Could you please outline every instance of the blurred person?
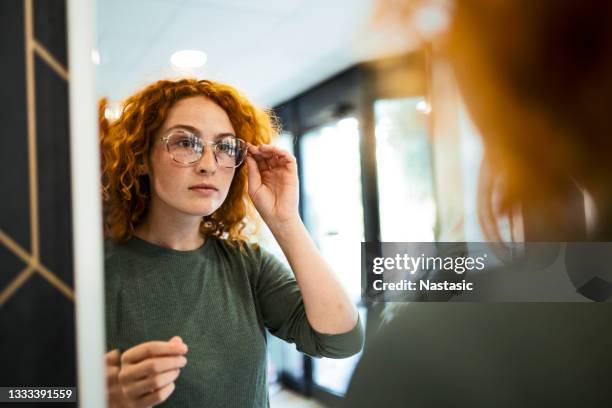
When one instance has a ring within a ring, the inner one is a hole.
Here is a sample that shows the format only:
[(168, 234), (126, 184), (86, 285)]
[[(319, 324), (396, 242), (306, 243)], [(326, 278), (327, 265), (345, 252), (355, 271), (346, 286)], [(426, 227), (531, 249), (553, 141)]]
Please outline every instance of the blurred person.
[[(482, 136), (484, 151), (480, 196), (481, 223), (488, 238), (498, 240), (497, 219), (525, 205), (535, 208), (544, 228), (563, 221), (564, 206), (570, 205), (572, 185), (585, 191), (592, 198), (596, 212), (591, 241), (612, 241), (612, 170), (609, 110), (612, 105), (612, 2), (602, 1), (551, 0), (458, 0), (449, 4), (449, 29), (442, 35), (441, 52), (451, 63), (469, 112)], [(609, 385), (612, 374), (612, 310), (608, 304), (572, 303), (413, 303), (408, 305), (369, 343), (352, 379), (346, 398), (346, 407), (543, 407), (547, 406), (606, 407), (612, 405), (612, 390)], [(383, 3), (386, 12), (410, 15), (424, 2), (389, 1)], [(570, 223), (561, 236), (547, 235), (550, 240), (576, 240), (584, 238), (579, 223)]]
[[(275, 131), (273, 119), (228, 85), (205, 80), (187, 79), (157, 81), (126, 99), (119, 119), (109, 122), (105, 117), (106, 100), (101, 101), (100, 114), (103, 190), (106, 243), (105, 271), (108, 403), (113, 407), (148, 407), (160, 404), (175, 407), (267, 407), (269, 403), (266, 375), (266, 328), (274, 335), (296, 345), (297, 349), (314, 357), (344, 358), (361, 351), (363, 334), (357, 310), (311, 240), (298, 214), (298, 184), (296, 160), (290, 153), (268, 144)], [(291, 265), (292, 272), (272, 255), (250, 241), (256, 229), (256, 210), (271, 230)]]

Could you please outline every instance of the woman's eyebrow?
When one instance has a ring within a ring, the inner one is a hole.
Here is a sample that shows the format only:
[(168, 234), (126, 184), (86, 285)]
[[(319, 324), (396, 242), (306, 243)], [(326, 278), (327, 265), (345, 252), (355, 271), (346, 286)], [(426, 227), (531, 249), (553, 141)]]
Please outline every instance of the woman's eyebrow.
[(177, 124), (168, 128), (167, 131), (170, 131), (176, 129), (184, 129), (189, 131), (197, 135), (200, 135), (200, 132), (194, 127), (189, 125), (181, 124)]
[(213, 139), (218, 140), (227, 137), (236, 137), (236, 135), (230, 132), (221, 132), (223, 133), (219, 133), (213, 137), (215, 138)]
[[(176, 129), (184, 129), (196, 135), (201, 136), (201, 132), (196, 128), (192, 126), (183, 124), (177, 124), (168, 128), (167, 131), (170, 131)], [(214, 140), (220, 139), (226, 137), (236, 137), (235, 133), (229, 132), (221, 132), (214, 136)]]

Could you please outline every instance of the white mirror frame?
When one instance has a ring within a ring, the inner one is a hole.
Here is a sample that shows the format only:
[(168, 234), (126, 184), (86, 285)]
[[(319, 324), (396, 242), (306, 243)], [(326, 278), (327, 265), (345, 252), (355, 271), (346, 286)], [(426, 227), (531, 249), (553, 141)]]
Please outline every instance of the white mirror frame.
[(78, 377), (78, 396), (79, 406), (95, 408), (106, 406), (106, 392), (104, 359), (105, 345), (103, 257), (103, 238), (102, 233), (100, 181), (100, 161), (95, 83), (95, 67), (92, 60), (92, 52), (96, 47), (95, 17), (96, 5), (94, 0), (67, 0), (67, 23), (69, 74), (69, 100), (73, 238), (74, 263), (76, 334)]

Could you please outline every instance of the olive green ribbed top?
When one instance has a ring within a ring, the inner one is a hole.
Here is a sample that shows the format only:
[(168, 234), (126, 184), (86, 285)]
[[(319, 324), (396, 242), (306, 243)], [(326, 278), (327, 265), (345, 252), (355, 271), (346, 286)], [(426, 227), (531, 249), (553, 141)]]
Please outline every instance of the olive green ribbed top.
[(186, 365), (175, 382), (176, 389), (161, 407), (269, 407), (266, 372), (267, 362), (265, 328), (278, 337), (295, 344), (298, 350), (315, 357), (345, 358), (354, 354), (362, 349), (364, 334), (360, 322), (349, 332), (333, 335), (317, 333), (310, 325), (306, 316), (302, 296), (292, 272), (272, 255), (260, 247), (244, 244), (232, 246), (222, 239), (208, 237), (202, 247), (189, 251), (178, 251), (153, 244), (134, 236), (125, 244), (106, 241), (105, 273), (107, 350), (118, 348), (123, 351), (143, 342), (154, 340), (167, 340), (178, 334), (189, 347)]

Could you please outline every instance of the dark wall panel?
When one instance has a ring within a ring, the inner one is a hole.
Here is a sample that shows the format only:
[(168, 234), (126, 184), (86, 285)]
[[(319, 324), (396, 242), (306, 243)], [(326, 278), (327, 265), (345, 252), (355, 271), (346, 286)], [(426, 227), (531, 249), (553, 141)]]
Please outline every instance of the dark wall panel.
[[(0, 361), (0, 386), (77, 386), (73, 253), (71, 217), (71, 195), (68, 88), (66, 57), (66, 0), (1, 0), (0, 9), (0, 75), (4, 80), (0, 88), (0, 121), (3, 125), (0, 149), (0, 160), (3, 170), (0, 174), (1, 211), (0, 216), (0, 347), (2, 354)], [(33, 86), (34, 100), (28, 99), (28, 86)], [(35, 169), (35, 182), (31, 180), (30, 168)], [(28, 17), (32, 23), (30, 32), (26, 33)], [(38, 226), (38, 233), (32, 231), (31, 226)], [(33, 160), (29, 154), (29, 148), (35, 154)], [(30, 208), (39, 208), (33, 216)], [(28, 142), (33, 136), (35, 145)], [(36, 194), (29, 194), (32, 187)]]
[(74, 303), (53, 287), (40, 274), (34, 274), (24, 284), (2, 307), (0, 314), (0, 321), (2, 329), (2, 351), (11, 350), (2, 357), (7, 360), (0, 375), (0, 383), (4, 386), (75, 386), (76, 356), (74, 313)]
[(61, 78), (45, 63), (36, 57), (35, 66), (37, 90), (36, 95), (38, 184), (38, 197), (40, 214), (41, 258), (43, 263), (67, 283), (72, 286), (72, 259), (71, 244), (72, 240), (71, 219), (71, 204), (69, 129), (67, 108), (68, 104), (68, 90), (66, 81)]
[(3, 129), (0, 139), (0, 162), (5, 171), (0, 177), (0, 194), (7, 199), (2, 200), (0, 215), (0, 228), (14, 239), (22, 248), (30, 248), (29, 201), (28, 166), (28, 158), (25, 65), (25, 52), (23, 19), (23, 0), (2, 0), (0, 4), (0, 62), (0, 76), (3, 80), (0, 89), (0, 119)]
[(0, 271), (0, 288), (4, 288), (8, 286), (12, 280), (13, 281), (26, 266), (26, 263), (20, 259), (12, 252), (5, 247), (0, 245), (0, 264), (2, 268)]
[(65, 0), (34, 0), (34, 30), (36, 39), (40, 43), (65, 67), (67, 66), (66, 18), (65, 4)]

